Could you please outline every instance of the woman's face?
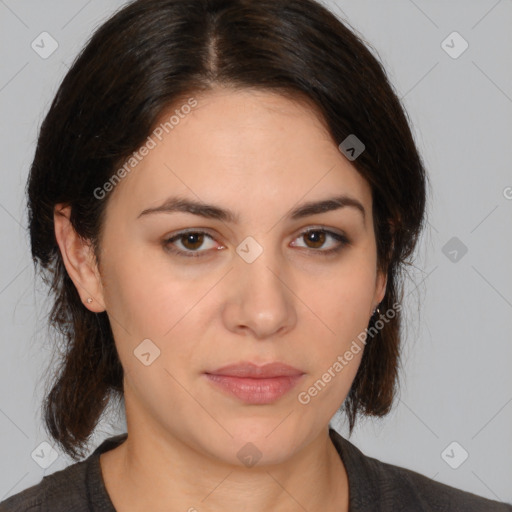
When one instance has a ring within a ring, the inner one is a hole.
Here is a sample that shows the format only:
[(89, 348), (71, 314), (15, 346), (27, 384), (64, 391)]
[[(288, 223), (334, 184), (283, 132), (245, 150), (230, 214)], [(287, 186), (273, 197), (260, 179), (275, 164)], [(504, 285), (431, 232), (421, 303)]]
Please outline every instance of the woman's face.
[[(346, 397), (361, 361), (362, 351), (352, 351), (353, 358), (339, 371), (335, 365), (367, 326), (372, 312), (385, 293), (385, 277), (378, 274), (370, 187), (330, 139), (312, 110), (270, 92), (219, 90), (197, 98), (197, 106), (167, 133), (153, 138), (156, 144), (108, 195), (100, 265), (102, 294), (94, 298), (105, 305), (125, 374), (125, 393), (128, 427), (140, 435), (158, 435), (181, 442), (199, 452), (230, 463), (241, 464), (239, 450), (250, 441), (262, 455), (260, 464), (281, 462), (320, 434)], [(277, 361), (295, 368), (297, 377), (275, 377), (262, 380), (223, 376), (220, 367), (247, 362), (259, 366)], [(349, 197), (365, 210), (351, 204), (318, 213), (303, 211), (300, 216), (290, 213), (306, 205), (340, 196)], [(172, 209), (143, 213), (175, 199), (213, 206), (202, 215)], [(336, 234), (346, 238), (348, 243), (338, 241)], [(178, 237), (185, 230), (196, 234)], [(307, 392), (317, 381), (316, 392)], [(233, 219), (219, 211), (232, 212)]]

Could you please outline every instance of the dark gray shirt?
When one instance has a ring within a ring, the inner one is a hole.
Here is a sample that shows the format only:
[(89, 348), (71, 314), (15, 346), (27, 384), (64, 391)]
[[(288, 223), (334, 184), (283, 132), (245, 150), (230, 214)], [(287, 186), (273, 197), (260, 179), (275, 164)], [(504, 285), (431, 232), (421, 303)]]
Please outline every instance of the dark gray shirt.
[[(330, 429), (330, 436), (346, 468), (349, 480), (350, 512), (417, 512), (438, 511), (461, 512), (512, 512), (512, 505), (486, 499), (432, 480), (418, 473), (368, 457), (334, 430)], [(100, 454), (121, 444), (126, 439), (127, 433), (106, 439), (88, 458), (42, 478), (41, 482), (15, 495), (0, 503), (0, 512), (78, 512), (95, 511), (116, 512), (107, 492), (102, 478), (99, 460)]]

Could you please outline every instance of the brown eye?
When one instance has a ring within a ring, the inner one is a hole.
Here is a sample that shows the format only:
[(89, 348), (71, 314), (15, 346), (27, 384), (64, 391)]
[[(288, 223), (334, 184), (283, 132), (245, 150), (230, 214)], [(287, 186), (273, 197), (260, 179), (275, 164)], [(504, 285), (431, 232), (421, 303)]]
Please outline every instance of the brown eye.
[[(166, 251), (180, 256), (191, 257), (201, 257), (211, 255), (211, 249), (223, 249), (226, 248), (222, 246), (215, 247), (215, 244), (204, 247), (205, 243), (209, 240), (214, 243), (213, 237), (205, 231), (189, 231), (179, 233), (163, 241), (163, 245)], [(296, 240), (302, 240), (305, 246), (300, 246), (312, 252), (324, 255), (331, 255), (340, 251), (346, 246), (350, 245), (350, 241), (344, 235), (328, 230), (322, 228), (306, 230), (298, 236)], [(330, 247), (322, 249), (330, 239), (331, 241)]]
[(187, 233), (180, 236), (181, 243), (186, 249), (193, 250), (199, 249), (203, 243), (204, 239), (204, 234), (200, 233)]
[[(210, 240), (213, 242), (213, 237), (207, 233), (202, 231), (190, 231), (179, 233), (163, 241), (163, 244), (165, 249), (170, 252), (181, 256), (192, 257), (200, 257), (204, 256), (208, 253), (210, 253), (209, 249), (215, 248), (214, 244), (209, 247), (204, 248), (205, 241)], [(218, 249), (223, 248), (222, 246), (216, 248)]]
[(302, 236), (305, 238), (303, 239), (312, 244), (307, 247), (315, 249), (321, 248), (325, 242), (326, 237), (326, 233), (322, 231), (309, 231)]
[[(323, 255), (331, 255), (340, 251), (347, 246), (351, 244), (347, 237), (341, 234), (321, 228), (317, 229), (310, 229), (301, 233), (296, 240), (302, 239), (305, 245), (306, 246), (298, 246)], [(322, 249), (330, 239), (331, 240), (330, 247)]]

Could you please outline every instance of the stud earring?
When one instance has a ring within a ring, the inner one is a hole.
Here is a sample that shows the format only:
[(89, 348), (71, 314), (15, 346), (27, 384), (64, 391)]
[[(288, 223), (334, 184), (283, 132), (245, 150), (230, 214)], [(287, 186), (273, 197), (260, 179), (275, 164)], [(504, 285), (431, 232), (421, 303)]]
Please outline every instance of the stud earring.
[(88, 299), (87, 297), (87, 303), (91, 304), (89, 303), (91, 303), (93, 299), (89, 297)]

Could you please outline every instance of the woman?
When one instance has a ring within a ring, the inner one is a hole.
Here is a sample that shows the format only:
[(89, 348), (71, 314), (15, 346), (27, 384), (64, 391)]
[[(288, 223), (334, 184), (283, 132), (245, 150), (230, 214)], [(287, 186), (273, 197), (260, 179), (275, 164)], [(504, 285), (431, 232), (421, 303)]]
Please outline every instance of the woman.
[(413, 253), (425, 220), (426, 178), (405, 114), (382, 68), (363, 43), (325, 8), (310, 0), (138, 0), (124, 7), (97, 31), (65, 77), (41, 129), (27, 187), (32, 254), (55, 298), (50, 320), (67, 344), (66, 356), (44, 406), (48, 434), (77, 461), (110, 398), (124, 400), (128, 433), (108, 439), (89, 456), (1, 503), (0, 510), (146, 510), (231, 511), (512, 510), (509, 506), (443, 485), (411, 471), (370, 459), (328, 425), (341, 404), (352, 430), (358, 415), (383, 416), (390, 410), (395, 392), (400, 337), (400, 272)]

